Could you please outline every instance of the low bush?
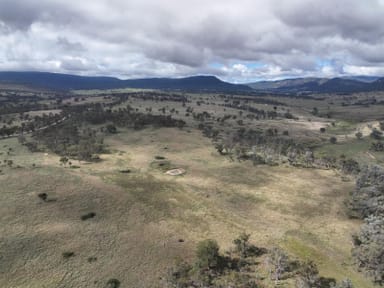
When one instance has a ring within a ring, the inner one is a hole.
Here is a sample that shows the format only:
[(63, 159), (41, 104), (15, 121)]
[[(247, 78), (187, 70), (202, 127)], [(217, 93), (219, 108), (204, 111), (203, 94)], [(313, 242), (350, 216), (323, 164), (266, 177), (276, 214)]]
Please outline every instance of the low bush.
[(93, 218), (96, 216), (96, 213), (92, 212), (85, 214), (81, 216), (81, 220), (85, 221), (86, 220)]

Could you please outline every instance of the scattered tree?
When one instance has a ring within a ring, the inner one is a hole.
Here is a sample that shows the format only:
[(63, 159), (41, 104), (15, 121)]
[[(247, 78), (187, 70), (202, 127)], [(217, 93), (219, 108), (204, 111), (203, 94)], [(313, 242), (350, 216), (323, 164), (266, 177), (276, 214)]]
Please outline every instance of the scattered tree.
[(40, 193), (39, 192), (38, 197), (44, 201), (45, 202), (46, 202), (48, 197), (47, 193)]
[(97, 215), (95, 214), (97, 213), (91, 212), (88, 213), (81, 216), (81, 220), (85, 221), (86, 220), (93, 218)]
[(62, 254), (62, 256), (64, 259), (68, 259), (76, 255), (74, 254), (76, 253), (69, 251), (64, 252)]
[(372, 138), (376, 140), (380, 140), (382, 137), (383, 133), (375, 128), (373, 129), (372, 130), (370, 136)]
[(119, 288), (120, 286), (120, 281), (116, 279), (109, 279), (106, 284), (105, 287), (106, 288)]
[(242, 258), (246, 258), (248, 254), (248, 251), (250, 247), (249, 241), (251, 234), (248, 234), (244, 232), (240, 234), (238, 238), (236, 238), (233, 242), (235, 245), (236, 250)]
[(289, 270), (289, 264), (288, 257), (284, 251), (279, 248), (275, 247), (270, 251), (269, 256), (267, 259), (268, 264), (271, 277), (271, 279), (275, 280), (275, 284), (277, 285), (283, 274)]
[(358, 267), (364, 270), (367, 274), (371, 276), (375, 283), (380, 285), (384, 284), (384, 216), (380, 215), (371, 215), (365, 219), (365, 223), (362, 227), (360, 233), (355, 237), (354, 242), (355, 247), (353, 251), (353, 254), (356, 260)]
[(329, 140), (331, 144), (336, 144), (337, 142), (337, 138), (335, 136), (331, 136)]
[(214, 240), (208, 239), (209, 240), (204, 240), (198, 243), (196, 252), (197, 260), (198, 267), (204, 269), (208, 269), (217, 267), (219, 260), (219, 247), (218, 243)]
[(301, 265), (301, 267), (299, 271), (299, 276), (296, 282), (296, 287), (299, 288), (307, 288), (318, 287), (322, 287), (320, 284), (319, 271), (318, 273), (317, 265), (312, 261), (307, 261)]

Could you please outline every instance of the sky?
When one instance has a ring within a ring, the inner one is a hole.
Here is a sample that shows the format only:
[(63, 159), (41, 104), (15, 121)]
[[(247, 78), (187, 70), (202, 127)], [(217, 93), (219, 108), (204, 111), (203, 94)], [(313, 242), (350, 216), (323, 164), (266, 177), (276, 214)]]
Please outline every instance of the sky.
[(384, 0), (184, 0), (0, 0), (0, 71), (42, 71), (86, 75), (116, 76), (123, 79), (153, 77), (179, 77), (195, 75), (215, 75), (224, 80), (238, 83), (299, 77), (331, 77), (351, 75), (384, 75)]

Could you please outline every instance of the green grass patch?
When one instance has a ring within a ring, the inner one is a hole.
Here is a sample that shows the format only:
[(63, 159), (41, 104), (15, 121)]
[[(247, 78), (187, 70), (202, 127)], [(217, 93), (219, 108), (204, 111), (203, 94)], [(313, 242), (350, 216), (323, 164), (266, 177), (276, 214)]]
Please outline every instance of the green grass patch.
[(328, 249), (329, 246), (321, 241), (312, 233), (299, 230), (293, 230), (287, 232), (282, 244), (286, 250), (297, 257), (301, 260), (312, 260), (318, 265), (320, 274), (321, 276), (333, 278), (339, 281), (348, 278), (352, 281), (355, 286), (353, 287), (362, 287), (369, 288), (375, 286), (362, 274), (358, 273), (352, 262), (347, 258), (349, 263), (344, 263), (339, 256), (333, 255), (331, 258), (329, 254), (333, 252)]
[(377, 163), (382, 163), (384, 160), (384, 153), (380, 152), (369, 151), (372, 143), (372, 138), (366, 137), (360, 140), (354, 139), (348, 142), (344, 142), (335, 144), (328, 143), (323, 145), (316, 148), (314, 152), (316, 157), (334, 157), (338, 159), (343, 155), (347, 158), (351, 158), (356, 160), (364, 164)]
[(355, 123), (347, 121), (340, 120), (333, 123), (335, 123), (334, 127), (333, 125), (330, 125), (326, 130), (328, 133), (338, 135), (342, 135), (352, 133), (354, 130), (355, 132), (356, 127)]
[(346, 142), (334, 144), (326, 144), (319, 147), (314, 151), (319, 156), (326, 156), (339, 157), (344, 154), (346, 157), (351, 158), (356, 157), (357, 154), (364, 153), (368, 151), (371, 145), (371, 140), (367, 138), (364, 138), (360, 140), (353, 140), (349, 142)]
[[(290, 253), (291, 252), (302, 260), (313, 260), (317, 263), (322, 263), (325, 259), (324, 255), (323, 255), (314, 248), (306, 243), (307, 242), (311, 243), (318, 242), (315, 236), (311, 233), (305, 233), (301, 231), (287, 231), (287, 236), (284, 240), (284, 245)], [(300, 238), (296, 237), (300, 234)], [(301, 238), (306, 239), (303, 241)]]

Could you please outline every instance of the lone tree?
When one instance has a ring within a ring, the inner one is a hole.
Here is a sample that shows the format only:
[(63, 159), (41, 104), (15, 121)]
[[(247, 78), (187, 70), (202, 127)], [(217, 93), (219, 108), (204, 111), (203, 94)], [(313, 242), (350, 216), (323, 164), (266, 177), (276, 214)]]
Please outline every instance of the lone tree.
[(362, 131), (361, 133), (360, 131), (355, 134), (355, 135), (358, 140), (361, 140), (363, 136)]
[(59, 161), (61, 161), (59, 162), (65, 166), (69, 160), (66, 156), (62, 156), (64, 157), (61, 157)]
[(198, 242), (196, 254), (197, 258), (197, 264), (199, 268), (205, 269), (216, 268), (218, 264), (219, 260), (219, 246), (217, 242), (214, 240), (209, 239)]
[(7, 165), (10, 167), (14, 166), (13, 165), (13, 160), (7, 160)]
[(115, 125), (111, 124), (108, 124), (106, 127), (106, 131), (111, 134), (115, 134), (117, 133), (117, 129)]
[(234, 245), (235, 243), (236, 251), (240, 254), (241, 258), (246, 258), (248, 253), (249, 247), (249, 241), (250, 235), (244, 232), (240, 234), (238, 238), (237, 238), (233, 241)]
[(303, 263), (301, 268), (299, 272), (299, 276), (296, 283), (296, 287), (299, 288), (321, 287), (320, 284), (319, 272), (316, 264), (312, 261), (308, 261), (308, 262)]
[(46, 202), (48, 197), (47, 193), (39, 193), (38, 196), (39, 198)]
[(346, 279), (342, 280), (342, 281), (338, 283), (333, 284), (332, 283), (330, 287), (333, 288), (354, 288), (353, 284), (352, 284), (351, 280), (347, 279)]
[(120, 281), (116, 279), (112, 278), (114, 279), (109, 279), (106, 284), (105, 287), (106, 288), (119, 288), (120, 286)]
[(374, 139), (379, 140), (382, 138), (383, 133), (375, 128), (373, 129), (372, 130), (370, 136), (370, 137)]
[(279, 248), (275, 247), (270, 251), (270, 255), (268, 259), (266, 260), (268, 261), (271, 278), (271, 279), (275, 280), (275, 284), (278, 284), (278, 282), (282, 277), (283, 274), (288, 271), (289, 267), (289, 261), (288, 257), (284, 251)]
[(333, 137), (330, 137), (329, 141), (331, 142), (329, 143), (336, 144), (337, 142), (337, 138), (335, 136), (331, 136)]

